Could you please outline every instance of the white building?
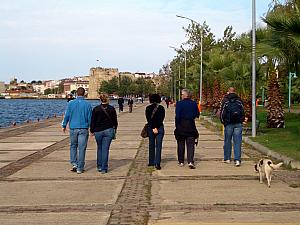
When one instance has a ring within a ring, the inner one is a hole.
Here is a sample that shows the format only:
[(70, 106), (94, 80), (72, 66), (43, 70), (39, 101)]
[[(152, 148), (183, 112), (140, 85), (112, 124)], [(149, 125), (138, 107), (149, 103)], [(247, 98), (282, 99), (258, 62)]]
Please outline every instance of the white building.
[(44, 91), (48, 88), (46, 88), (45, 84), (33, 84), (32, 87), (35, 92), (42, 94), (44, 94)]

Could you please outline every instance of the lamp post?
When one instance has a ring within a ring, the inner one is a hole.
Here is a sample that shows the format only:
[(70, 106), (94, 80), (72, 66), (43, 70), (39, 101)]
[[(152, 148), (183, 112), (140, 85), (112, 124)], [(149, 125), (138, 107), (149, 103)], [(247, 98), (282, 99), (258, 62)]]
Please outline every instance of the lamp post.
[(202, 84), (203, 70), (203, 66), (202, 68), (203, 62), (203, 29), (201, 25), (197, 22), (194, 20), (183, 16), (177, 15), (175, 16), (177, 17), (189, 20), (190, 21), (193, 23), (197, 24), (201, 29), (200, 30), (201, 34), (200, 32), (200, 71), (199, 88), (199, 98), (200, 106), (202, 103)]
[(187, 59), (186, 54), (186, 50), (185, 49), (181, 47), (181, 49), (177, 48), (173, 46), (168, 46), (178, 52), (182, 52), (183, 50), (184, 54), (185, 66), (185, 76), (184, 83), (186, 88), (186, 82), (187, 68), (186, 63)]
[(186, 89), (186, 80), (187, 76), (186, 78), (187, 74), (187, 62), (186, 51), (184, 48), (185, 60), (185, 73), (184, 86)]
[[(180, 100), (181, 94), (180, 96), (181, 88), (181, 75), (180, 70), (181, 72), (180, 65), (180, 56), (179, 59), (179, 70), (178, 77), (179, 75), (178, 82), (178, 100)], [(173, 46), (168, 46), (178, 52), (182, 51), (181, 50)], [(186, 70), (185, 73), (186, 75)], [(184, 77), (186, 78), (186, 76)], [(186, 79), (185, 80), (186, 83)]]
[(296, 73), (289, 72), (289, 84), (288, 89), (289, 87), (288, 94), (288, 105), (289, 111), (290, 113), (291, 103), (291, 82), (292, 78), (296, 78), (296, 76), (297, 78)]
[(256, 135), (256, 60), (255, 56), (256, 46), (256, 11), (255, 0), (252, 0), (252, 137), (255, 137)]

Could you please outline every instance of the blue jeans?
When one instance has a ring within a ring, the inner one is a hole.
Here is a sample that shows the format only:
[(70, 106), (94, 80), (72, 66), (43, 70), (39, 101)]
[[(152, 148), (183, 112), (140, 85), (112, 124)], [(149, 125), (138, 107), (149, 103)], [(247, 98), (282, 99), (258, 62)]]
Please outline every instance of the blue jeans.
[(242, 134), (242, 124), (240, 123), (236, 124), (229, 124), (225, 126), (225, 130), (224, 135), (225, 135), (224, 140), (224, 160), (231, 160), (232, 144), (232, 140), (233, 138), (234, 148), (234, 160), (237, 161), (241, 161), (241, 154)]
[(164, 128), (162, 125), (158, 130), (158, 134), (154, 134), (151, 128), (149, 127), (148, 126), (149, 142), (149, 165), (158, 165), (161, 163), (161, 159), (162, 143), (164, 135)]
[(70, 162), (72, 165), (77, 167), (77, 170), (82, 171), (83, 171), (85, 163), (85, 156), (86, 150), (89, 134), (88, 129), (70, 129)]
[(97, 144), (97, 168), (107, 172), (108, 168), (108, 164), (109, 152), (110, 145), (113, 138), (114, 133), (114, 129), (112, 128), (110, 128), (105, 130), (97, 132), (94, 133)]

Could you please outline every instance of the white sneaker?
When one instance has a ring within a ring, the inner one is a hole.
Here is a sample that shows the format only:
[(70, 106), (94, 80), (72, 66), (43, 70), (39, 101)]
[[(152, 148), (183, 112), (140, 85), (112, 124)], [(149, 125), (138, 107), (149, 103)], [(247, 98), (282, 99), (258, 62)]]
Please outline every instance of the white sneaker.
[(184, 163), (178, 163), (179, 166), (182, 167), (184, 166)]
[(80, 174), (84, 172), (80, 170), (77, 170), (77, 174)]
[(224, 163), (230, 164), (232, 162), (229, 160), (223, 160), (223, 164)]
[(188, 165), (190, 169), (195, 169), (196, 168), (194, 164), (193, 163), (189, 163)]
[(238, 160), (236, 161), (235, 162), (235, 166), (238, 167), (240, 166), (240, 161)]

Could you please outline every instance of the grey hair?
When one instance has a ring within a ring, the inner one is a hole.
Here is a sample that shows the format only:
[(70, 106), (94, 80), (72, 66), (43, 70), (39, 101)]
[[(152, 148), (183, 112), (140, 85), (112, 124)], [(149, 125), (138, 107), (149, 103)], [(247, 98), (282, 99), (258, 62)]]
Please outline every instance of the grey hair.
[(182, 89), (181, 93), (184, 94), (187, 98), (191, 98), (192, 94), (190, 90), (188, 89)]

